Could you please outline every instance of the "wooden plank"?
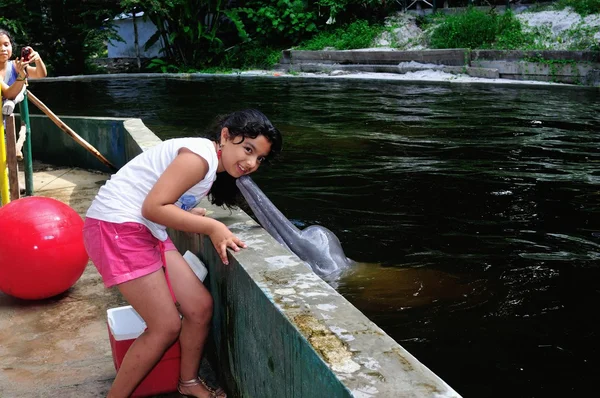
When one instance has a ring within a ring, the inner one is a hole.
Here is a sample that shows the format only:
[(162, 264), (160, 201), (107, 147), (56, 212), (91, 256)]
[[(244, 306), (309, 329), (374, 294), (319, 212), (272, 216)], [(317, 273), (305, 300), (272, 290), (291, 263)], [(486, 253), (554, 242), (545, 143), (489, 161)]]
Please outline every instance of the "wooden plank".
[(20, 195), (18, 176), (18, 166), (16, 144), (15, 121), (14, 114), (6, 117), (6, 146), (7, 162), (9, 182), (9, 189), (11, 201), (19, 199)]
[(62, 130), (74, 139), (79, 144), (95, 156), (100, 161), (111, 169), (116, 171), (116, 167), (95, 148), (81, 137), (68, 126), (43, 103), (27, 89), (27, 96), (30, 101), (44, 113)]

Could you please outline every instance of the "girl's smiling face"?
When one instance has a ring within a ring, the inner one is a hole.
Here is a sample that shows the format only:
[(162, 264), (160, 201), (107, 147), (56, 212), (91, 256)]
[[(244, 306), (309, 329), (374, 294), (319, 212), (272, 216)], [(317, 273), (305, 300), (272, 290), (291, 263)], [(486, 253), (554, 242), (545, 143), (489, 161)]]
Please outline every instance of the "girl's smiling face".
[(0, 61), (6, 62), (7, 61), (11, 58), (12, 54), (12, 45), (10, 40), (7, 35), (2, 34), (1, 36), (0, 34)]
[(264, 135), (260, 135), (255, 138), (244, 137), (242, 142), (242, 137), (230, 137), (227, 129), (223, 129), (222, 134), (222, 164), (225, 171), (235, 178), (255, 172), (268, 155), (271, 149), (271, 144)]

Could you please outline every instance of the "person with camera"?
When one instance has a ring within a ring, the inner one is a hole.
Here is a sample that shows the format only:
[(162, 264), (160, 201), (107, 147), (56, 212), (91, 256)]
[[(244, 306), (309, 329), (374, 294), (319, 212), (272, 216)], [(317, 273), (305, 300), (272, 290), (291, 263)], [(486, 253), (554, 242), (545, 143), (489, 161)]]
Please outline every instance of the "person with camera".
[(28, 78), (42, 78), (47, 76), (47, 72), (46, 67), (39, 54), (32, 48), (28, 46), (23, 48), (21, 52), (21, 57), (17, 57), (14, 61), (11, 58), (13, 54), (13, 48), (10, 35), (7, 31), (0, 29), (0, 82), (2, 90), (2, 99), (15, 100), (24, 90)]

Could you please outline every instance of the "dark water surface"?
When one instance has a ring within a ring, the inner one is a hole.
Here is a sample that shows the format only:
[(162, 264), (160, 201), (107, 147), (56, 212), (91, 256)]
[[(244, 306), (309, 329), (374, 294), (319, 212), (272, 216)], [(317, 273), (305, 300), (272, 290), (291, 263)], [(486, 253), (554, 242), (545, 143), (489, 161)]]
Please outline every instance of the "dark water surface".
[(39, 82), (30, 89), (58, 115), (139, 117), (162, 138), (194, 134), (204, 129), (215, 115), (247, 107), (261, 108), (284, 133), (284, 160), (254, 178), (285, 215), (299, 225), (323, 224), (336, 233), (350, 258), (363, 263), (357, 272), (334, 283), (340, 292), (409, 351), (465, 397), (505, 397), (586, 396), (594, 390), (599, 364), (600, 344), (597, 324), (600, 299), (600, 128), (598, 91), (584, 89), (534, 88), (317, 80), (239, 79), (227, 77), (191, 81), (169, 80), (103, 80), (91, 82)]

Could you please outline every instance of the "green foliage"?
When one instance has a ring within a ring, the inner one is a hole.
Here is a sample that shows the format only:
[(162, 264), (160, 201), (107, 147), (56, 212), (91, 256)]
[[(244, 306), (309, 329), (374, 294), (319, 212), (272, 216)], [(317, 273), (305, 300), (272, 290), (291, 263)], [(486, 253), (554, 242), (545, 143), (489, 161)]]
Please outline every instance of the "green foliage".
[(148, 66), (148, 70), (165, 73), (192, 73), (196, 72), (211, 73), (223, 73), (233, 70), (269, 69), (278, 63), (281, 57), (281, 53), (282, 49), (259, 45), (257, 42), (247, 42), (231, 48), (227, 51), (223, 53), (218, 62), (212, 64), (208, 62), (198, 65), (197, 68), (184, 68), (179, 65), (174, 64), (161, 59), (153, 59)]
[[(243, 24), (225, 1), (218, 0), (121, 0), (121, 6), (129, 10), (144, 11), (144, 16), (149, 18), (159, 30), (143, 45), (148, 48), (160, 40), (164, 46), (163, 56), (167, 64), (172, 65), (167, 69), (181, 71), (194, 70), (218, 58), (221, 53), (229, 46), (237, 43), (241, 38), (245, 39)], [(154, 63), (150, 65), (154, 69), (164, 70), (165, 66)]]
[[(17, 36), (21, 38), (26, 38), (27, 36), (26, 32), (23, 26), (25, 21), (17, 19), (13, 19), (7, 16), (5, 7), (10, 9), (11, 5), (7, 4), (0, 6), (0, 29), (6, 30), (8, 32), (13, 36)], [(15, 1), (11, 1), (14, 3)]]
[(377, 36), (382, 33), (385, 28), (380, 25), (371, 25), (366, 21), (362, 20), (358, 20), (345, 26), (329, 31), (325, 31), (321, 32), (309, 40), (300, 45), (298, 49), (305, 50), (321, 50), (325, 48), (330, 47), (340, 50), (346, 50), (364, 48), (370, 47)]
[(226, 68), (243, 69), (241, 70), (254, 69), (269, 69), (280, 62), (282, 48), (263, 45), (259, 42), (251, 41), (239, 45), (226, 52), (220, 64), (221, 67)]
[(530, 33), (526, 33), (523, 28), (522, 23), (516, 18), (512, 12), (508, 11), (503, 14), (496, 16), (497, 25), (496, 34), (496, 40), (491, 44), (491, 48), (503, 50), (524, 49), (534, 48), (535, 43), (535, 35)]
[(483, 12), (471, 7), (466, 13), (450, 15), (434, 30), (431, 36), (430, 41), (432, 48), (479, 48), (485, 43), (490, 43), (494, 41), (496, 36), (496, 23), (494, 15)]
[(583, 16), (600, 13), (600, 0), (559, 0), (557, 3), (557, 9), (563, 9), (567, 7), (571, 7), (576, 12)]
[(320, 14), (327, 15), (329, 18), (329, 23), (334, 23), (335, 19), (338, 18), (344, 21), (350, 20), (359, 17), (363, 19), (368, 19), (369, 14), (377, 14), (378, 12), (386, 7), (386, 2), (381, 0), (317, 0), (316, 2)]
[[(227, 3), (220, 0), (122, 0), (122, 6), (129, 9), (143, 10), (156, 26), (164, 27), (146, 43), (146, 47), (160, 39), (167, 44), (162, 62), (152, 62), (150, 69), (168, 72), (188, 70), (188, 68), (203, 69), (225, 65), (242, 69), (253, 68), (267, 68), (278, 63), (281, 49), (286, 48), (314, 35), (318, 29), (318, 23), (325, 23), (325, 17), (319, 17), (320, 7), (335, 7), (338, 12), (355, 5), (377, 4), (375, 0), (322, 1), (322, 4), (308, 0), (244, 0), (234, 3)], [(369, 46), (372, 40), (381, 30), (369, 27), (367, 22), (349, 25), (349, 32), (340, 32), (339, 46), (346, 48), (357, 48)], [(239, 7), (231, 8), (228, 4), (235, 4)]]
[(534, 36), (523, 31), (521, 23), (512, 12), (508, 11), (501, 15), (494, 12), (484, 12), (470, 7), (465, 13), (443, 16), (438, 16), (431, 20), (431, 23), (440, 23), (433, 29), (430, 39), (431, 48), (466, 48), (475, 49), (479, 48), (514, 49), (527, 47), (534, 45)]
[(271, 42), (283, 42), (296, 43), (309, 33), (316, 31), (316, 13), (310, 10), (308, 2), (301, 0), (249, 0), (245, 6), (238, 9), (240, 13), (245, 13), (247, 17), (248, 21), (249, 30), (255, 33), (255, 37), (259, 37), (263, 40), (268, 40)]
[(600, 30), (598, 26), (593, 27), (585, 26), (581, 23), (569, 29), (566, 30), (555, 39), (560, 42), (569, 42), (569, 50), (589, 50), (596, 51), (600, 50), (600, 42), (594, 37)]
[(175, 73), (179, 72), (177, 66), (170, 64), (166, 61), (162, 59), (156, 58), (154, 60), (153, 58), (147, 68), (152, 71), (156, 71), (164, 73)]
[(72, 0), (3, 0), (0, 4), (0, 24), (13, 34), (13, 38), (19, 48), (24, 45), (31, 45), (40, 53), (51, 74), (59, 75), (70, 74), (81, 74), (86, 72), (88, 65), (86, 60), (97, 55), (106, 48), (105, 41), (115, 34), (110, 21), (121, 10), (117, 0), (107, 1), (94, 0), (90, 1)]

